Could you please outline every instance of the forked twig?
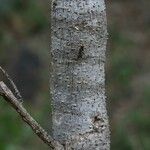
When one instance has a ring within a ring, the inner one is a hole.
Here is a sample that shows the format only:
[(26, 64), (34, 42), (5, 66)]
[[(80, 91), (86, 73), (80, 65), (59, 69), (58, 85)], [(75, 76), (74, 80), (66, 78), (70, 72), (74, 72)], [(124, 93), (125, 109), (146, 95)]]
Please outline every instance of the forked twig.
[(23, 121), (27, 123), (32, 129), (37, 136), (51, 148), (55, 150), (64, 150), (64, 147), (57, 141), (56, 141), (49, 135), (48, 134), (32, 117), (23, 106), (22, 103), (20, 103), (11, 91), (5, 84), (4, 82), (0, 81), (0, 95), (15, 109), (21, 117)]
[(18, 100), (21, 102), (23, 102), (23, 99), (18, 89), (17, 88), (17, 87), (13, 81), (10, 77), (8, 73), (0, 66), (0, 70), (7, 79), (14, 90), (15, 94), (16, 95)]
[(15, 84), (6, 71), (0, 66), (0, 70), (7, 79), (11, 85), (15, 93), (14, 95), (11, 90), (7, 87), (3, 81), (0, 81), (0, 95), (16, 110), (21, 117), (23, 121), (27, 123), (32, 129), (35, 134), (45, 143), (52, 149), (57, 150), (64, 150), (63, 146), (57, 141), (56, 141), (49, 135), (48, 134), (32, 117), (23, 106), (21, 102), (23, 102), (22, 96), (21, 95)]

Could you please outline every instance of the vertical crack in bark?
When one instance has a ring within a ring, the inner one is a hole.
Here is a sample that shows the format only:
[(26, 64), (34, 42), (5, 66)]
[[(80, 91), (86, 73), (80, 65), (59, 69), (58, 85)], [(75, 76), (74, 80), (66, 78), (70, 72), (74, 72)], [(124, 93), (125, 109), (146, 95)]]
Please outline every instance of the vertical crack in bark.
[(84, 54), (84, 45), (81, 45), (78, 52), (77, 60), (82, 59)]

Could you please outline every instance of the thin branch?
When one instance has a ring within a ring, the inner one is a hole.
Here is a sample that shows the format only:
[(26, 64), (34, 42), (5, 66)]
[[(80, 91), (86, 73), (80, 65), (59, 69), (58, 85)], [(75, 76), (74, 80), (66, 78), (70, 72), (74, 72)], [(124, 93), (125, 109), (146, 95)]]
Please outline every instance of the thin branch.
[(0, 70), (7, 79), (11, 85), (14, 90), (15, 94), (16, 95), (18, 100), (21, 102), (23, 102), (23, 99), (18, 89), (17, 88), (17, 87), (7, 72), (0, 66)]
[(11, 91), (5, 84), (4, 82), (0, 81), (0, 95), (15, 109), (21, 117), (23, 121), (27, 123), (32, 129), (35, 134), (45, 143), (51, 148), (55, 150), (64, 150), (63, 146), (57, 141), (56, 141), (49, 135), (48, 134), (32, 117), (31, 116), (23, 106), (22, 103), (20, 103)]

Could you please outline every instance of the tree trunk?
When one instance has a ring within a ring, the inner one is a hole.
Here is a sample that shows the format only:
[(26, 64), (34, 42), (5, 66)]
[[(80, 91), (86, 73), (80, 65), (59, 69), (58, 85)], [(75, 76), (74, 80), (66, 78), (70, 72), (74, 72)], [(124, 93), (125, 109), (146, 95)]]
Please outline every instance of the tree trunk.
[(53, 0), (52, 5), (51, 20), (52, 24), (51, 31), (51, 54), (52, 58), (51, 65), (51, 91), (53, 112), (52, 116), (53, 120), (53, 137), (64, 145), (66, 150), (109, 150), (109, 129), (105, 98), (105, 75), (104, 71), (106, 43), (107, 41), (106, 16), (104, 0)]

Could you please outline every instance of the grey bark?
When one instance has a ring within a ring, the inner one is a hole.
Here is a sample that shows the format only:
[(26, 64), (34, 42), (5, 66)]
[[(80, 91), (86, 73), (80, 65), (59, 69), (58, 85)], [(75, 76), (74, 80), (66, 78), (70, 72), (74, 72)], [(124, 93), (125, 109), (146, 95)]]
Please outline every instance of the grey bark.
[(51, 69), (51, 91), (53, 112), (52, 116), (53, 120), (52, 133), (53, 131), (53, 137), (66, 147), (64, 149), (71, 150), (109, 150), (109, 129), (105, 98), (105, 73), (104, 69), (105, 63), (105, 54), (107, 39), (107, 28), (105, 6), (104, 0), (53, 0), (52, 2), (51, 23), (52, 21), (51, 30)]

